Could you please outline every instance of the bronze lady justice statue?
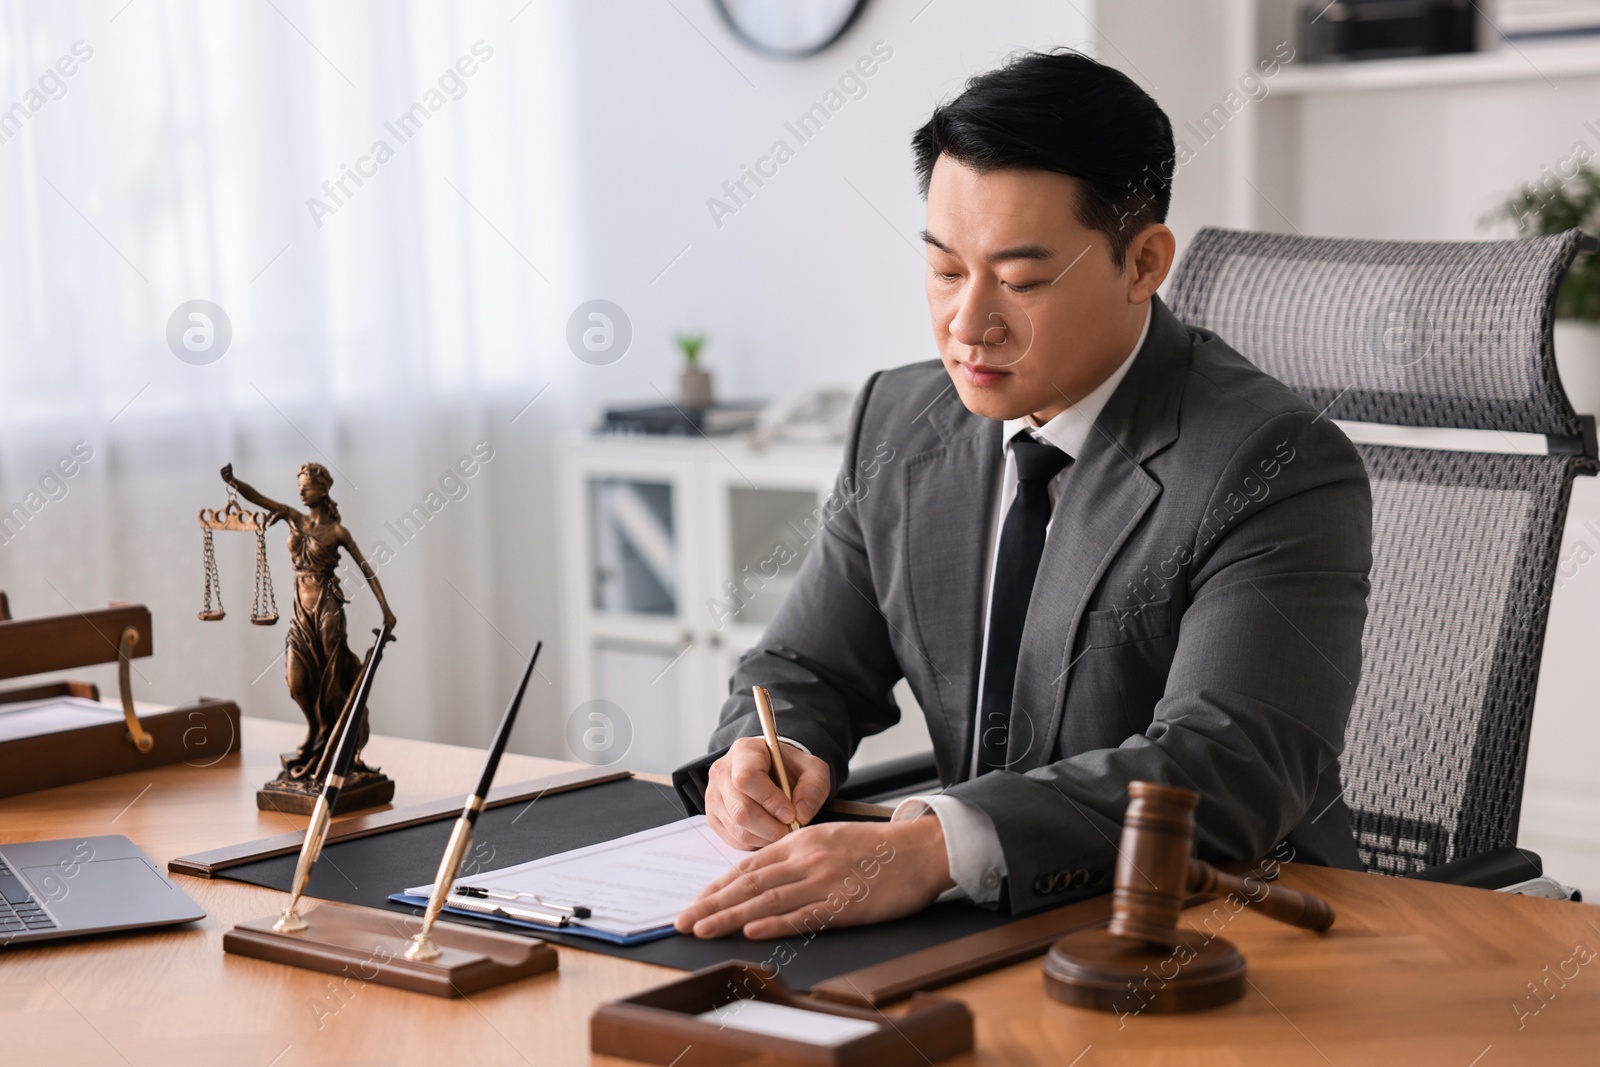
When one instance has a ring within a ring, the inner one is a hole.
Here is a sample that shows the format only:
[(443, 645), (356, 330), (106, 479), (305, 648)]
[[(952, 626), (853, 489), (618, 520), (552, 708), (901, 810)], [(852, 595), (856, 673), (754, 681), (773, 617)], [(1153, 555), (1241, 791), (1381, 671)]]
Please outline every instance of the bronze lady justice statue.
[[(231, 463), (220, 470), (223, 481), (248, 500), (269, 512), (268, 525), (284, 520), (290, 527), (288, 546), (295, 573), (294, 615), (286, 638), (286, 673), (290, 694), (308, 721), (308, 736), (296, 752), (283, 755), (283, 772), (258, 795), (258, 807), (307, 813), (322, 785), (315, 777), (325, 748), (333, 739), (335, 726), (362, 666), (346, 642), (345, 598), (339, 582), (340, 548), (346, 551), (362, 571), (391, 629), (396, 621), (376, 575), (341, 520), (338, 506), (328, 494), (334, 480), (324, 465), (308, 462), (298, 470), (299, 495), (306, 511), (272, 500), (234, 476)], [(349, 810), (387, 802), (393, 796), (393, 781), (361, 762), (358, 756), (343, 795), (351, 798), (339, 808)], [(357, 746), (364, 743), (369, 730), (363, 723)]]

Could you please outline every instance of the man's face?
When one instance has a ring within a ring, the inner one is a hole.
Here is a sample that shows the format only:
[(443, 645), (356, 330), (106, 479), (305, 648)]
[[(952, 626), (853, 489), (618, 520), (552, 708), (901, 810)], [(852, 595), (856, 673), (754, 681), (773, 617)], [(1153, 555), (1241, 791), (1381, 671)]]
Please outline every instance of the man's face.
[(928, 196), (926, 288), (933, 328), (944, 365), (969, 411), (998, 421), (1033, 414), (1042, 423), (1083, 398), (1105, 379), (1128, 354), (1143, 324), (1146, 303), (1155, 287), (1138, 283), (1138, 269), (1123, 270), (1111, 260), (1106, 236), (1083, 226), (1076, 214), (1077, 180), (1051, 171), (1004, 169), (983, 174), (941, 155), (933, 168)]

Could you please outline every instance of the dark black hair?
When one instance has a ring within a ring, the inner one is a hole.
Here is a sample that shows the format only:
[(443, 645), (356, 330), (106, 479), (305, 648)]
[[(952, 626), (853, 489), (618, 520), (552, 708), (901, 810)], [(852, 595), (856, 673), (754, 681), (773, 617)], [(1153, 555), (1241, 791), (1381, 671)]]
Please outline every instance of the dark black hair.
[(935, 162), (943, 154), (982, 173), (1000, 169), (1035, 169), (1060, 173), (1079, 180), (1081, 192), (1075, 211), (1081, 224), (1106, 236), (1114, 262), (1120, 266), (1131, 239), (1147, 225), (1166, 220), (1176, 159), (1171, 121), (1149, 94), (1124, 74), (1074, 50), (1059, 50), (1015, 55), (998, 68), (971, 79), (958, 96), (938, 107), (911, 139), (921, 194), (926, 199)]

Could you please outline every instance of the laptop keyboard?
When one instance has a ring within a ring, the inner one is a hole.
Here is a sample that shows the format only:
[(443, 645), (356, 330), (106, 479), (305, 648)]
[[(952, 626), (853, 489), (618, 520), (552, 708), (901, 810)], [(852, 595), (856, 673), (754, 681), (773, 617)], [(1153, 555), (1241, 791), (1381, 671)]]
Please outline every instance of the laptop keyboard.
[(43, 909), (20, 880), (16, 877), (2, 859), (0, 859), (0, 935), (55, 928), (57, 924)]

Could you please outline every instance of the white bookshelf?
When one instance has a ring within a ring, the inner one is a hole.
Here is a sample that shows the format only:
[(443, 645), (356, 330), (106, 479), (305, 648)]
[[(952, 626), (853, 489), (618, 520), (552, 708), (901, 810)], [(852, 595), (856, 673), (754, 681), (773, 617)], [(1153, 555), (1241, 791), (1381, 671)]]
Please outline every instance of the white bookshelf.
[[(1204, 152), (1222, 157), (1225, 194), (1222, 212), (1206, 221), (1242, 228), (1336, 236), (1418, 239), (1475, 239), (1508, 234), (1484, 225), (1485, 216), (1512, 190), (1568, 159), (1579, 141), (1600, 159), (1600, 36), (1563, 42), (1502, 42), (1492, 50), (1460, 55), (1317, 64), (1295, 60), (1266, 80), (1267, 96), (1243, 106)], [(1219, 69), (1224, 84), (1236, 81), (1287, 40), (1300, 50), (1294, 15), (1299, 0), (1219, 0), (1226, 45)], [(1185, 109), (1193, 117), (1211, 101), (1199, 101)]]

